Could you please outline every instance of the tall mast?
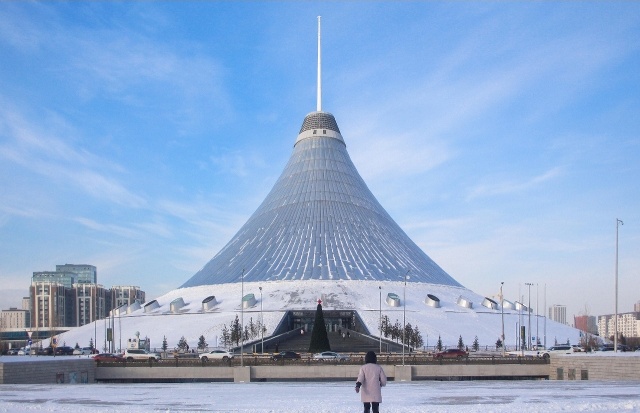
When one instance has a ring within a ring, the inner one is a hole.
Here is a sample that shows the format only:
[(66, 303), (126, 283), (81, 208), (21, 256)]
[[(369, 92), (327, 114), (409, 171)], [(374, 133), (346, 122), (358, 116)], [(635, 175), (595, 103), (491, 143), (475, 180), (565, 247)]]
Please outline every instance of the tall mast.
[(318, 16), (318, 42), (317, 51), (318, 55), (317, 62), (318, 67), (317, 68), (317, 110), (318, 112), (322, 111), (322, 96), (321, 73), (321, 16)]

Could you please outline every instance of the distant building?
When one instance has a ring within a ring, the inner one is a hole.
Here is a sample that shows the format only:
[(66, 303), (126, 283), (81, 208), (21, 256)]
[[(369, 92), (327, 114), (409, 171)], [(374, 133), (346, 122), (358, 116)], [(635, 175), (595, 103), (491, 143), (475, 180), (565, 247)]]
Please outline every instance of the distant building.
[(75, 283), (82, 283), (97, 284), (97, 269), (94, 265), (80, 264), (66, 264), (62, 265), (56, 265), (56, 272), (63, 273), (71, 273), (75, 274)]
[(22, 309), (30, 311), (31, 307), (31, 297), (23, 297), (22, 300)]
[(566, 310), (566, 306), (564, 305), (554, 305), (549, 308), (549, 318), (554, 321), (567, 325)]
[(32, 282), (39, 282), (56, 283), (61, 285), (68, 289), (71, 289), (76, 280), (77, 274), (74, 273), (61, 271), (62, 272), (54, 271), (39, 271), (34, 273), (33, 271)]
[(23, 298), (23, 306), (27, 307), (32, 314), (32, 329), (57, 329), (61, 327), (79, 327), (97, 320), (107, 317), (110, 311), (123, 305), (130, 305), (137, 301), (142, 305), (145, 301), (145, 292), (136, 286), (115, 286), (108, 290), (97, 282), (97, 270), (95, 266), (86, 264), (65, 264), (56, 266), (56, 271), (43, 271), (33, 272), (30, 290), (30, 296)]
[(638, 302), (634, 304), (634, 312), (640, 312), (640, 301), (638, 301)]
[(31, 313), (32, 317), (31, 324), (31, 329), (65, 327), (74, 326), (73, 319), (73, 297), (71, 293), (71, 289), (67, 288), (61, 283), (50, 281), (33, 281), (30, 286), (31, 306)]
[(141, 290), (139, 286), (112, 286), (111, 291), (111, 297), (112, 309), (116, 309), (124, 305), (130, 305), (137, 301), (141, 304), (145, 303), (145, 292)]
[(73, 290), (75, 303), (75, 326), (81, 326), (106, 317), (108, 305), (110, 301), (107, 297), (109, 296), (109, 290), (105, 289), (102, 285), (85, 283), (74, 284)]
[(594, 316), (583, 315), (579, 316), (574, 316), (574, 327), (586, 333), (593, 334), (598, 334), (597, 318)]
[(2, 330), (11, 329), (25, 329), (30, 328), (30, 312), (26, 310), (14, 308), (10, 308), (9, 310), (2, 310), (0, 313), (0, 327)]
[[(625, 337), (640, 337), (640, 312), (630, 312), (626, 313), (618, 313), (618, 332)], [(602, 337), (609, 338), (615, 335), (615, 314), (598, 316), (597, 326), (598, 328), (598, 334)]]

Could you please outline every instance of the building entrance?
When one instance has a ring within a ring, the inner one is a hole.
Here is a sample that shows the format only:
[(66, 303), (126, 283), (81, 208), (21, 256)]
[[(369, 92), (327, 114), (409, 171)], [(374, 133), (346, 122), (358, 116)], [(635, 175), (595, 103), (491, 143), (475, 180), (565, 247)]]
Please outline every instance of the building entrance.
[[(356, 330), (355, 316), (355, 312), (351, 311), (324, 310), (323, 314), (327, 332), (336, 332), (340, 330)], [(302, 329), (310, 333), (313, 329), (315, 319), (316, 311), (313, 311), (293, 311), (292, 314), (291, 325), (292, 329)]]

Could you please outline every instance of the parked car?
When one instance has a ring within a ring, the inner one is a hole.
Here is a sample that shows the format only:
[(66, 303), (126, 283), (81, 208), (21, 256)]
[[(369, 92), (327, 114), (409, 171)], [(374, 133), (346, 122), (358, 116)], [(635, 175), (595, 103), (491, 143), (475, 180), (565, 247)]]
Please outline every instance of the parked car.
[(464, 358), (468, 358), (468, 354), (466, 351), (459, 349), (448, 349), (436, 353), (432, 356), (436, 359), (455, 359), (460, 360)]
[(74, 350), (72, 347), (66, 346), (62, 346), (60, 347), (56, 347), (54, 351), (54, 354), (57, 355), (73, 355)]
[(17, 355), (28, 355), (30, 352), (30, 348), (24, 348), (24, 347), (19, 349)]
[[(632, 351), (630, 347), (627, 346), (622, 344), (618, 344), (617, 347), (618, 352), (623, 352)], [(614, 345), (608, 344), (607, 345), (603, 345), (600, 349), (600, 351), (614, 351)]]
[(203, 362), (207, 362), (209, 360), (221, 360), (226, 361), (234, 358), (233, 354), (225, 350), (213, 350), (208, 352), (200, 354), (200, 358)]
[(11, 348), (13, 349), (9, 349), (6, 354), (9, 355), (18, 355), (19, 350), (16, 348)]
[(148, 360), (153, 361), (158, 361), (161, 359), (161, 355), (158, 353), (153, 353), (143, 349), (127, 349), (123, 355), (126, 361), (144, 361)]
[(90, 347), (85, 347), (81, 348), (78, 348), (73, 351), (73, 355), (89, 355), (93, 354), (93, 349)]
[(125, 359), (122, 355), (118, 354), (106, 353), (99, 353), (101, 354), (97, 354), (92, 357), (95, 361), (102, 362), (123, 362), (126, 360)]
[(271, 359), (275, 361), (289, 359), (299, 359), (301, 358), (300, 354), (297, 353), (292, 351), (284, 351), (279, 353), (272, 356)]
[(340, 354), (335, 352), (329, 351), (324, 351), (326, 352), (317, 353), (313, 355), (313, 359), (320, 360), (333, 360), (342, 361), (347, 360), (350, 358), (348, 356)]
[(38, 349), (37, 354), (40, 355), (45, 355), (49, 356), (54, 354), (54, 350), (53, 347), (49, 346), (50, 347), (46, 347)]

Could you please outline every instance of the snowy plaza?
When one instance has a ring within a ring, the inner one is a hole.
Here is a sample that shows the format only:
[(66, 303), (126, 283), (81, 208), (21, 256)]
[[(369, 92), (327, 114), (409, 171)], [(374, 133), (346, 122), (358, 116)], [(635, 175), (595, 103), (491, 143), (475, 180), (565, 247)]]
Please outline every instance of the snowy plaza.
[[(0, 385), (0, 412), (22, 413), (27, 412), (167, 412), (316, 413), (355, 413), (363, 410), (351, 382), (313, 382), (293, 383), (269, 382), (239, 384), (225, 383), (139, 384), (45, 385)], [(464, 381), (452, 382), (428, 381), (407, 383), (391, 382), (383, 390), (381, 413), (435, 412), (443, 413), (506, 412), (640, 412), (639, 382), (630, 381), (545, 381)]]

